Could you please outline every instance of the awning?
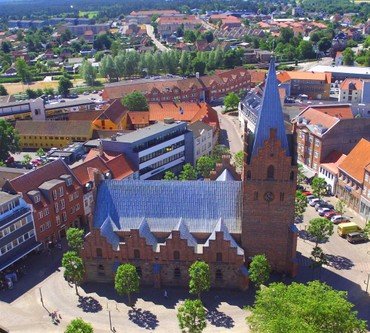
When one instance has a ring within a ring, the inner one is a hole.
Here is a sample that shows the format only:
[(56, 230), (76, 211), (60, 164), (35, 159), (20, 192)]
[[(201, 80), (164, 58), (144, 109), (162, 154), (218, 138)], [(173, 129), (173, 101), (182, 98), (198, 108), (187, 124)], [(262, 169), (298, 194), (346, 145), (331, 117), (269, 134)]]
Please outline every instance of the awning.
[(5, 262), (0, 265), (0, 271), (1, 271), (12, 265), (14, 263), (21, 259), (28, 254), (37, 248), (42, 244), (40, 243), (32, 243), (26, 248), (22, 252), (15, 255), (9, 260)]
[(312, 170), (311, 170), (307, 167), (304, 165), (302, 165), (302, 172), (305, 177), (309, 179), (313, 178), (314, 176), (315, 178), (316, 173)]

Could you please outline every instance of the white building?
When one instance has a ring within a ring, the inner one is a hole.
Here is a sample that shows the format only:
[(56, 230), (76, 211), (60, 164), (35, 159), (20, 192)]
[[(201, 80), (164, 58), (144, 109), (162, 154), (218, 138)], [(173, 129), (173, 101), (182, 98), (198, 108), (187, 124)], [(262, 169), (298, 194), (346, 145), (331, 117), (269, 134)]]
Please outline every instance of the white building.
[(213, 133), (213, 128), (209, 125), (200, 121), (198, 121), (188, 126), (188, 129), (193, 132), (194, 144), (194, 165), (201, 156), (210, 155), (212, 151), (214, 146)]
[(339, 89), (338, 102), (361, 103), (362, 102), (363, 80), (359, 79), (346, 78), (339, 86)]

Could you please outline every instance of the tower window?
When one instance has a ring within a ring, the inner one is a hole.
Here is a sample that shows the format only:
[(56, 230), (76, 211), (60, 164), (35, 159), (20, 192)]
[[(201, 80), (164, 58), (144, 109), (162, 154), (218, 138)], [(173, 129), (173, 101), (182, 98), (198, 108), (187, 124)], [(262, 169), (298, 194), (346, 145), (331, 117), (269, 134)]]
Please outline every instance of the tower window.
[(254, 200), (257, 201), (258, 199), (258, 193), (256, 190), (254, 193)]
[(271, 179), (270, 180), (274, 179), (274, 167), (275, 166), (271, 165), (267, 168), (267, 179)]
[(140, 251), (138, 249), (134, 249), (134, 258), (136, 259), (140, 259)]
[(280, 201), (284, 201), (284, 192), (280, 192)]
[(249, 170), (248, 169), (246, 177), (248, 181), (249, 180), (251, 179), (251, 171)]
[(222, 262), (222, 253), (221, 252), (217, 252), (216, 255), (216, 261), (218, 262)]
[(103, 257), (102, 256), (102, 249), (100, 248), (96, 248), (96, 256), (99, 258)]
[(180, 279), (181, 277), (181, 272), (180, 268), (175, 268), (174, 271), (174, 278), (176, 279)]
[(293, 181), (294, 180), (294, 176), (295, 176), (293, 171), (291, 171), (290, 174), (290, 180)]
[(221, 270), (222, 269), (217, 269), (216, 272), (216, 280), (220, 281), (223, 280), (223, 274)]
[(175, 260), (179, 260), (180, 258), (180, 252), (178, 251), (174, 251), (173, 255), (174, 259)]

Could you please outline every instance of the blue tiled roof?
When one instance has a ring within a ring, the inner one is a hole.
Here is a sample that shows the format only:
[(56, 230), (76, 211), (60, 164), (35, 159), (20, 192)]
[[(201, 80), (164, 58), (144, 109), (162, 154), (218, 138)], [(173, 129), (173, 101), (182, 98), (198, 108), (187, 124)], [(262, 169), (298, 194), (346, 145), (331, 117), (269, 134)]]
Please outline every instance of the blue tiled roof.
[(218, 177), (216, 180), (217, 181), (233, 181), (235, 180), (233, 176), (228, 169), (225, 169)]
[(119, 237), (115, 234), (114, 230), (115, 228), (114, 224), (109, 215), (108, 215), (104, 221), (101, 225), (100, 230), (101, 235), (105, 237), (110, 244), (111, 244), (114, 249), (117, 249), (119, 246)]
[(264, 145), (264, 141), (268, 139), (270, 135), (270, 129), (276, 129), (276, 137), (281, 143), (282, 148), (285, 149), (286, 154), (289, 156), (290, 154), (287, 137), (285, 132), (285, 128), (282, 108), (278, 88), (278, 82), (276, 77), (275, 62), (272, 57), (267, 77), (262, 101), (262, 105), (257, 122), (255, 133), (255, 137), (252, 152), (252, 157), (257, 155), (259, 149)]
[(219, 219), (222, 218), (230, 233), (241, 233), (241, 218), (242, 186), (240, 181), (224, 182), (171, 181), (129, 181), (106, 180), (102, 182), (98, 189), (96, 209), (94, 215), (94, 226), (100, 228), (109, 215), (118, 230), (138, 229), (144, 218), (148, 224), (151, 232), (168, 231), (174, 231), (181, 217), (191, 233), (198, 232), (207, 232), (212, 233)]
[[(187, 240), (187, 242), (188, 246), (192, 246), (192, 247), (196, 248), (198, 244), (194, 237), (191, 234), (186, 224), (181, 217), (180, 220), (174, 230), (178, 230), (180, 234), (180, 238), (186, 240)], [(172, 238), (172, 234), (171, 234), (169, 238)]]

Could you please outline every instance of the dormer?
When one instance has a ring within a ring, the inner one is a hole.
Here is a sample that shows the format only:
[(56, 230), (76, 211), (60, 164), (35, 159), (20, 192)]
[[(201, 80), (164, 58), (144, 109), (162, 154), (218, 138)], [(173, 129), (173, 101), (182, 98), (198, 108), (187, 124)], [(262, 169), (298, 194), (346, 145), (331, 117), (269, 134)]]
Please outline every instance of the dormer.
[(67, 187), (71, 186), (73, 184), (73, 180), (71, 175), (65, 174), (63, 175), (61, 175), (60, 178), (61, 180), (65, 181)]
[(112, 175), (111, 171), (108, 171), (104, 173), (104, 178), (107, 179), (112, 179)]
[(41, 195), (40, 191), (36, 190), (32, 190), (27, 193), (31, 200), (32, 200), (33, 204), (36, 204), (40, 202), (41, 200)]

